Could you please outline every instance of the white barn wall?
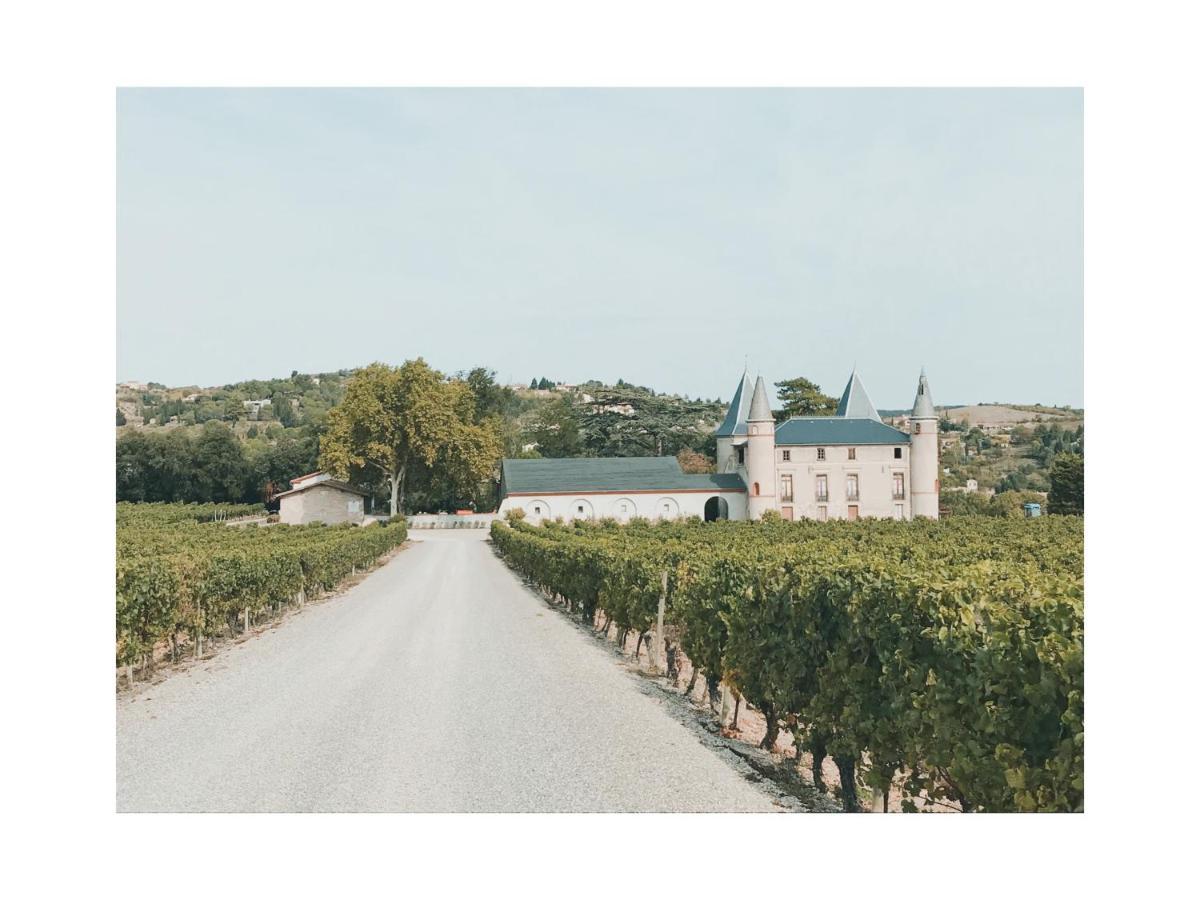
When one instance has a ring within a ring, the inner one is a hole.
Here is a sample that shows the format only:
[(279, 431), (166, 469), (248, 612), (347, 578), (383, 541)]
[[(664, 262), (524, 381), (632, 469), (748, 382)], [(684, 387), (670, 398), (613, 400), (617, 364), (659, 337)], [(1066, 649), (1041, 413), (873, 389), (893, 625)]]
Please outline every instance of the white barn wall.
[[(732, 520), (746, 519), (746, 496), (744, 492), (724, 491), (689, 492), (552, 494), (532, 495), (510, 495), (501, 502), (499, 509), (501, 515), (514, 507), (525, 510), (527, 522), (561, 518), (567, 522), (579, 518), (596, 520), (608, 517), (625, 522), (632, 518), (659, 519), (687, 518), (693, 516), (703, 518), (705, 504), (711, 497), (718, 496), (724, 499), (728, 505), (728, 518)], [(582, 515), (578, 510), (579, 505), (585, 507)], [(534, 509), (541, 509), (543, 513), (539, 514)], [(622, 513), (622, 504), (627, 508)]]

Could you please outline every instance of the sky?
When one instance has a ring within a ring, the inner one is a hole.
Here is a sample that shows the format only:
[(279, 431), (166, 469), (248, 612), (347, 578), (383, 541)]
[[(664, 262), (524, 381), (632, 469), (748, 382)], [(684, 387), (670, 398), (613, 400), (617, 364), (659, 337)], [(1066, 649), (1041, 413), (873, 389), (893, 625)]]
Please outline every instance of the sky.
[(122, 89), (117, 96), (117, 379), (206, 386), (422, 357), (446, 373), (486, 365), (504, 382), (624, 380), (663, 391), (728, 400), (744, 368), (770, 382), (803, 375), (837, 396), (855, 366), (878, 408), (910, 407), (922, 365), (937, 403), (1009, 402), (1083, 405), (1083, 93), (1076, 89)]

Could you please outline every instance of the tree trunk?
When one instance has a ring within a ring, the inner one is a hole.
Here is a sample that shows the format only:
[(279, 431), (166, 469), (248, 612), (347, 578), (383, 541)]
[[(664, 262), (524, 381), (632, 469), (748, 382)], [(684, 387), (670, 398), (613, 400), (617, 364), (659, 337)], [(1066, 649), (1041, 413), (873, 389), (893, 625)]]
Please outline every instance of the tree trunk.
[(860, 812), (855, 781), (855, 759), (851, 756), (836, 755), (833, 759), (838, 768), (842, 794), (843, 808), (845, 812)]
[(760, 745), (761, 748), (769, 751), (773, 751), (779, 734), (779, 722), (772, 707), (763, 706), (761, 710), (765, 719), (766, 729), (766, 733)]
[[(812, 761), (811, 766), (814, 786), (820, 790), (825, 791), (823, 776), (823, 763), (827, 753), (824, 738), (814, 736), (810, 741), (812, 749)], [(799, 758), (799, 745), (797, 745), (797, 755)]]
[(693, 663), (692, 667), (690, 679), (687, 686), (686, 694), (690, 697), (693, 692), (699, 674), (699, 670)]
[(677, 645), (673, 645), (669, 641), (665, 641), (666, 647), (665, 653), (666, 659), (666, 673), (667, 677), (673, 684), (678, 678), (679, 674), (677, 656), (678, 658), (678, 649)]
[(400, 481), (398, 473), (394, 473), (389, 477), (390, 487), (390, 516), (398, 516)]
[(735, 704), (731, 727), (735, 732), (738, 727), (738, 720), (742, 698), (740, 694), (735, 694)]
[(718, 675), (708, 673), (706, 677), (709, 705), (714, 711), (718, 708), (720, 679)]

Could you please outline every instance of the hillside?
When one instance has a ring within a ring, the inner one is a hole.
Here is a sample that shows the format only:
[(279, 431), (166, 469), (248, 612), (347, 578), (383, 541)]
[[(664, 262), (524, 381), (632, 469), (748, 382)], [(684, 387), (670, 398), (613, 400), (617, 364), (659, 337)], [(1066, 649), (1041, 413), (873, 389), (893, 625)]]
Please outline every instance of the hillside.
[[(148, 467), (171, 468), (162, 460), (200, 441), (207, 423), (220, 423), (236, 438), (239, 475), (222, 475), (227, 488), (215, 495), (196, 485), (187, 500), (261, 500), (291, 478), (318, 467), (319, 441), (329, 410), (341, 400), (352, 369), (206, 387), (125, 382), (116, 386), (119, 456), (127, 473), (143, 473)], [(574, 385), (534, 377), (528, 385), (499, 385), (490, 370), (479, 368), (455, 375), (469, 383), (479, 399), (480, 414), (499, 418), (506, 457), (634, 456), (680, 455), (691, 471), (710, 470), (716, 455), (714, 431), (727, 410), (723, 401), (664, 394), (619, 380), (614, 386), (594, 380)], [(1058, 452), (1082, 450), (1083, 412), (1072, 408), (1014, 404), (977, 404), (941, 408), (943, 495), (969, 491), (983, 496), (1010, 491), (1048, 491), (1050, 462)], [(135, 491), (124, 499), (176, 499), (166, 487)], [(452, 501), (432, 488), (416, 500), (430, 510)], [(883, 420), (907, 430), (907, 410), (884, 410)], [(174, 434), (179, 439), (158, 449), (146, 443)], [(128, 477), (149, 484), (151, 477), (137, 474)]]

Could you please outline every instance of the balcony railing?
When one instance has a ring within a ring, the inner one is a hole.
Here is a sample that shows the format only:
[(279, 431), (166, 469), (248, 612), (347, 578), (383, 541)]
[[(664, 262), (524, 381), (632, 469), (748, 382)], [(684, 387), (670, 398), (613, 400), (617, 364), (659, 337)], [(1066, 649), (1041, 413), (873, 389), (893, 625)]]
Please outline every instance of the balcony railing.
[(905, 499), (905, 493), (903, 490), (897, 491), (894, 490), (892, 496), (893, 500), (901, 500)]
[(816, 501), (822, 503), (828, 502), (829, 497), (827, 493), (825, 494), (818, 493), (816, 496)]

